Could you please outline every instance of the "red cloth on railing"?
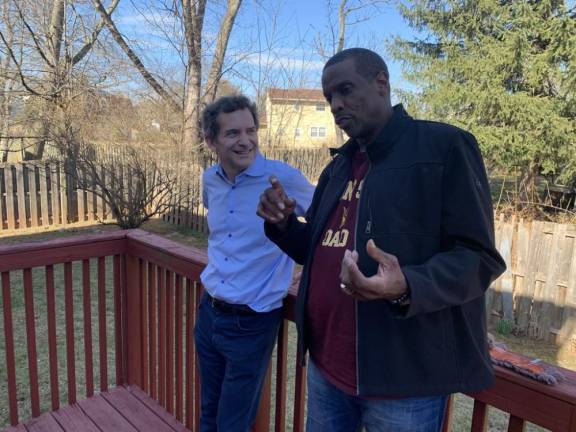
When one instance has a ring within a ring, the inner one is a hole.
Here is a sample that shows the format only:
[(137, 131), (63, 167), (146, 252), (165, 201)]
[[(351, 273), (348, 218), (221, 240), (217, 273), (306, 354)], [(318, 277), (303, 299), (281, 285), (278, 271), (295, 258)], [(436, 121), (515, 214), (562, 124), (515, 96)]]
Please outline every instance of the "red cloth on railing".
[(555, 385), (564, 378), (563, 375), (551, 366), (544, 363), (539, 359), (533, 359), (508, 351), (502, 347), (494, 344), (490, 347), (490, 353), (493, 363), (514, 371), (521, 375), (528, 377), (549, 385)]

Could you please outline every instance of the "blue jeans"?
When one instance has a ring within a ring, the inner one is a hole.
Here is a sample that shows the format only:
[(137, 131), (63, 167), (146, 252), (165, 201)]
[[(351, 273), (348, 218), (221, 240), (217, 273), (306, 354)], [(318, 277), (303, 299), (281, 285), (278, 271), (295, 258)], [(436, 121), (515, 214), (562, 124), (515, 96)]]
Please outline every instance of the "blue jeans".
[(195, 330), (195, 339), (200, 369), (201, 391), (201, 407), (200, 432), (247, 432), (255, 421), (262, 387), (282, 316), (282, 310), (278, 309), (270, 312), (251, 315), (229, 312), (224, 312), (213, 307), (206, 297), (200, 303)]
[(360, 431), (363, 426), (367, 432), (440, 432), (447, 399), (447, 396), (439, 396), (419, 398), (393, 399), (366, 399), (346, 394), (325, 379), (311, 360), (308, 363), (308, 386), (307, 421), (306, 428), (307, 432), (351, 432)]

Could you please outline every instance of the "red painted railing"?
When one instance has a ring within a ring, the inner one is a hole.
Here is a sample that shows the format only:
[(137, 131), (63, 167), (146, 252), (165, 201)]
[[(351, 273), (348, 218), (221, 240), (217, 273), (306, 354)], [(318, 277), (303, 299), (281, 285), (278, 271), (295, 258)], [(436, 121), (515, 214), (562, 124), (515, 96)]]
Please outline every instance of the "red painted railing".
[[(10, 424), (14, 425), (44, 411), (58, 409), (61, 403), (72, 404), (80, 397), (89, 397), (96, 391), (106, 391), (110, 385), (137, 384), (191, 430), (197, 430), (199, 411), (199, 385), (192, 334), (196, 308), (201, 291), (199, 275), (206, 261), (205, 253), (139, 230), (133, 230), (0, 248), (0, 277), (2, 292), (3, 331), (0, 335), (0, 349), (4, 348), (6, 377), (0, 377), (0, 420), (5, 405)], [(576, 431), (576, 372), (561, 370), (567, 380), (556, 386), (547, 386), (497, 367), (497, 384), (491, 389), (471, 396), (475, 398), (471, 431), (484, 431), (487, 426), (486, 415), (489, 405), (511, 413), (508, 431), (522, 431), (526, 420), (556, 431)], [(297, 364), (288, 365), (295, 349), (287, 329), (293, 320), (295, 285), (285, 303), (285, 320), (280, 331), (276, 353), (269, 372), (256, 426), (256, 431), (285, 431), (287, 423), (294, 432), (304, 430), (305, 370)], [(292, 416), (287, 414), (287, 402), (293, 399)], [(449, 430), (450, 414), (444, 430)]]

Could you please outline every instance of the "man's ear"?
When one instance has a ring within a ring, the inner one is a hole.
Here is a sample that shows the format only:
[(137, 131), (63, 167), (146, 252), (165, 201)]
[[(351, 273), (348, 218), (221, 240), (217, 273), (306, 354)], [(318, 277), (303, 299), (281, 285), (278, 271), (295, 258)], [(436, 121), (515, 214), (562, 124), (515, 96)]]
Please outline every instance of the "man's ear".
[(390, 89), (389, 76), (383, 71), (379, 71), (375, 78), (375, 80), (379, 94), (384, 95), (386, 95), (390, 93)]
[(207, 145), (210, 150), (215, 151), (215, 147), (214, 140), (213, 138), (210, 138), (206, 136), (205, 137), (204, 139)]

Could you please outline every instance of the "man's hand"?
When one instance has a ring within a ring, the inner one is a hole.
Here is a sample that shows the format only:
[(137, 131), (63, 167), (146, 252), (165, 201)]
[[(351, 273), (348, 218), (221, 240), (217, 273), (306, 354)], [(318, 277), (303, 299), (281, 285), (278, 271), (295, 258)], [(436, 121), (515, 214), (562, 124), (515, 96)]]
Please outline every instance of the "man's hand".
[(282, 231), (286, 229), (289, 216), (293, 213), (296, 206), (296, 201), (293, 199), (287, 196), (280, 182), (275, 176), (271, 176), (269, 180), (272, 187), (267, 188), (260, 196), (260, 200), (256, 213), (266, 221), (271, 224), (275, 224), (278, 229)]
[(341, 289), (347, 294), (360, 300), (368, 300), (383, 299), (390, 300), (398, 298), (407, 291), (407, 285), (406, 280), (396, 257), (383, 251), (376, 246), (373, 240), (369, 240), (366, 247), (367, 252), (369, 256), (378, 262), (378, 270), (375, 275), (367, 278), (362, 273), (357, 266), (358, 256), (358, 252), (346, 250), (342, 263), (340, 276), (341, 284)]

